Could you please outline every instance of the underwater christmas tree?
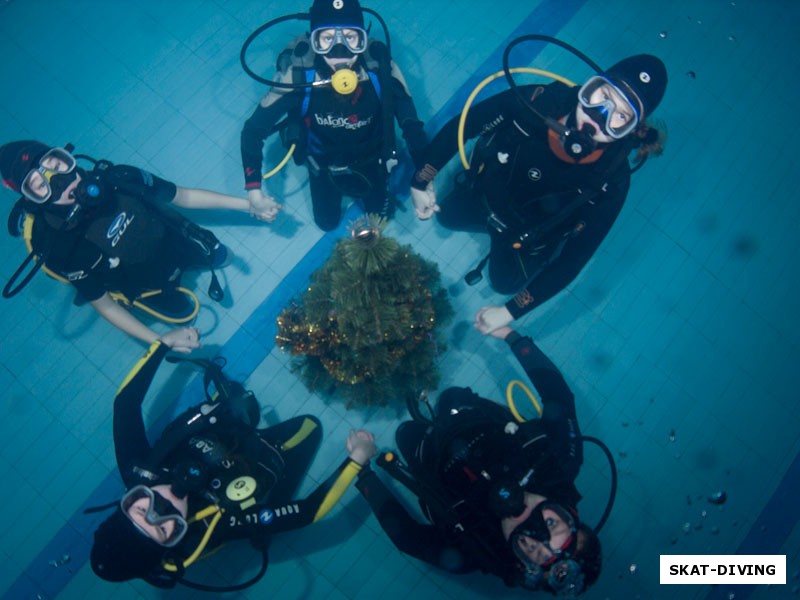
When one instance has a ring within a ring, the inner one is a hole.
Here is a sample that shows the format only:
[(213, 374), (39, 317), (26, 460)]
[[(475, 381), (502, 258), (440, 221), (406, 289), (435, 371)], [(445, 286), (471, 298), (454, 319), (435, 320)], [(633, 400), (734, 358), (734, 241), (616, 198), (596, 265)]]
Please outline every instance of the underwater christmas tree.
[(451, 319), (453, 311), (441, 284), (437, 266), (414, 253), (412, 249), (382, 235), (386, 220), (370, 217), (353, 223), (350, 237), (339, 241), (327, 263), (312, 275), (311, 282), (305, 293), (282, 312), (278, 319), (277, 346), (299, 357), (294, 366), (310, 390), (336, 394), (346, 400), (348, 408), (355, 406), (385, 405), (391, 402), (405, 402), (409, 395), (436, 387), (439, 376), (435, 361), (444, 346), (438, 329)]

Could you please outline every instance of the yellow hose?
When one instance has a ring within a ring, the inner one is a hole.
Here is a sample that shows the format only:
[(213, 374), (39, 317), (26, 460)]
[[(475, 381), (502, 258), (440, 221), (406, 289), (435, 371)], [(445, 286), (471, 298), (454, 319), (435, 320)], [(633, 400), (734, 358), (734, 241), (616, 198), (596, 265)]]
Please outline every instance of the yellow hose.
[(267, 173), (262, 176), (262, 180), (266, 180), (274, 175), (284, 167), (292, 155), (295, 150), (296, 146), (295, 144), (292, 144), (289, 149), (287, 153), (281, 161), (271, 170)]
[[(492, 81), (504, 75), (505, 71), (501, 70), (486, 78), (478, 84), (468, 98), (461, 113), (458, 128), (458, 143), (459, 153), (462, 164), (466, 170), (470, 170), (470, 165), (467, 159), (464, 147), (464, 130), (467, 114), (474, 99), (481, 90)], [(549, 77), (575, 88), (577, 84), (557, 74), (544, 70), (534, 68), (522, 67), (509, 69), (513, 73), (531, 73)]]
[(540, 403), (532, 391), (520, 380), (511, 380), (507, 387), (506, 394), (507, 402), (510, 410), (517, 421), (521, 423), (526, 421), (527, 419), (523, 418), (516, 408), (513, 398), (513, 391), (515, 387), (520, 387), (527, 395), (540, 417), (542, 416), (543, 410)]
[[(182, 324), (190, 322), (195, 318), (199, 311), (200, 305), (199, 301), (194, 293), (189, 289), (182, 287), (177, 287), (176, 291), (188, 296), (189, 299), (193, 306), (192, 312), (186, 316), (178, 318), (168, 317), (152, 309), (145, 304), (138, 301), (164, 292), (161, 290), (153, 290), (145, 292), (132, 301), (132, 305), (139, 309), (164, 322), (174, 324)], [(110, 292), (109, 295), (116, 301), (130, 307), (131, 303), (120, 292)]]
[[(198, 545), (190, 556), (182, 562), (184, 569), (192, 564), (198, 559), (208, 543), (222, 515), (223, 511), (218, 506), (211, 506), (197, 514), (191, 521), (192, 522), (205, 518), (211, 514), (214, 514), (212, 520)], [(178, 570), (175, 564), (168, 563), (162, 563), (164, 569), (171, 572), (175, 572)]]
[[(200, 304), (195, 294), (189, 289), (182, 287), (177, 287), (177, 291), (186, 295), (194, 306), (192, 311), (188, 316), (180, 318), (171, 318), (155, 311), (144, 304), (138, 302), (138, 299), (145, 299), (154, 295), (160, 294), (164, 290), (152, 290), (145, 292), (132, 301), (120, 292), (113, 291), (109, 292), (109, 296), (116, 302), (121, 305), (127, 307), (135, 306), (137, 308), (166, 323), (179, 324), (191, 322), (199, 312)], [(29, 252), (32, 252), (32, 234), (34, 222), (34, 217), (28, 213), (25, 218), (23, 230), (23, 238), (27, 247)], [(52, 278), (64, 283), (69, 284), (68, 280), (52, 271), (44, 266), (43, 271)]]

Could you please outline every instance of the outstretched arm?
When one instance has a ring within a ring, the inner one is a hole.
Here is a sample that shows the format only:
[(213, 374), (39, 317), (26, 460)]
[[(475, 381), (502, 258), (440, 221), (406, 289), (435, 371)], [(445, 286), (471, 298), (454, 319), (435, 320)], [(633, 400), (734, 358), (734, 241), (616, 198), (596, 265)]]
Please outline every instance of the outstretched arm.
[[(253, 113), (246, 121), (243, 127), (240, 138), (240, 149), (245, 178), (245, 189), (260, 189), (262, 182), (263, 147), (265, 140), (277, 131), (276, 125), (281, 118), (289, 112), (295, 102), (302, 103), (303, 91), (299, 93), (280, 88), (272, 88), (260, 101)], [(276, 81), (290, 81), (292, 77), (290, 73), (277, 73)]]
[(630, 173), (626, 158), (624, 163), (620, 163), (615, 172), (606, 173), (607, 183), (600, 192), (591, 200), (578, 209), (575, 218), (579, 224), (567, 240), (559, 256), (554, 260), (522, 290), (503, 305), (511, 318), (517, 319), (544, 303), (564, 289), (573, 282), (594, 255), (612, 228), (622, 209), (629, 189)]
[(274, 200), (261, 194), (248, 194), (247, 198), (231, 196), (203, 189), (199, 189), (178, 187), (172, 203), (182, 208), (197, 209), (218, 209), (231, 210), (248, 213), (255, 218), (262, 221), (273, 222), (280, 207)]
[(151, 449), (146, 433), (141, 408), (148, 389), (159, 366), (169, 350), (198, 345), (199, 333), (196, 329), (190, 327), (172, 331), (150, 345), (146, 353), (136, 364), (126, 377), (116, 394), (113, 409), (113, 426), (114, 442), (117, 464), (123, 479), (127, 485), (131, 483), (132, 467), (146, 458)]
[[(416, 215), (421, 220), (430, 219), (434, 213), (440, 211), (435, 191), (434, 178), (438, 172), (454, 155), (458, 150), (459, 115), (455, 116), (441, 128), (423, 151), (419, 151), (414, 158), (417, 170), (411, 180), (411, 193)], [(472, 107), (464, 128), (464, 141), (474, 138), (510, 121), (517, 107), (516, 100), (510, 91), (490, 97)]]
[[(123, 307), (116, 303), (107, 292), (99, 298), (90, 302), (91, 306), (106, 320), (125, 333), (148, 344), (152, 344), (159, 339), (160, 335), (145, 325)], [(199, 342), (185, 345), (179, 345), (172, 349), (177, 352), (188, 353), (199, 346)], [(181, 328), (170, 331), (170, 333), (183, 331), (187, 328)]]
[(423, 123), (418, 117), (414, 102), (404, 77), (398, 66), (392, 60), (391, 65), (391, 82), (395, 117), (402, 131), (407, 147), (416, 167), (421, 169), (424, 164), (424, 153), (427, 146), (427, 138), (423, 128)]
[(127, 310), (115, 302), (106, 291), (100, 298), (90, 302), (91, 306), (106, 320), (119, 329), (127, 334), (148, 344), (151, 344), (159, 338), (159, 334), (142, 323)]
[(452, 543), (438, 527), (416, 521), (386, 487), (374, 471), (368, 470), (359, 476), (356, 486), (368, 503), (381, 527), (398, 550), (427, 563), (453, 573), (464, 573), (475, 570), (476, 566), (458, 546)]
[(437, 201), (433, 181), (437, 169), (425, 164), (425, 156), (428, 142), (422, 122), (419, 118), (411, 95), (402, 73), (397, 65), (392, 60), (391, 65), (391, 87), (395, 117), (402, 130), (407, 147), (415, 166), (415, 174), (411, 182), (410, 192), (416, 215), (419, 219), (424, 220), (430, 219), (435, 213), (440, 211)]
[(507, 342), (539, 393), (543, 411), (541, 419), (546, 429), (553, 453), (557, 457), (566, 475), (572, 480), (576, 477), (583, 460), (581, 434), (577, 420), (574, 396), (556, 365), (542, 352), (530, 337), (523, 336), (508, 327), (501, 327), (491, 334)]
[(267, 508), (261, 507), (252, 514), (245, 515), (243, 520), (227, 523), (231, 527), (254, 525), (259, 528), (268, 527), (263, 533), (270, 534), (297, 529), (322, 519), (336, 504), (361, 470), (377, 452), (373, 434), (363, 430), (352, 430), (349, 435), (346, 442), (349, 455), (331, 476), (321, 484), (306, 499), (289, 502), (281, 506)]
[(173, 204), (182, 208), (195, 209), (224, 209), (245, 212), (249, 211), (249, 202), (244, 198), (231, 196), (207, 190), (200, 189), (177, 187), (175, 198), (172, 201)]

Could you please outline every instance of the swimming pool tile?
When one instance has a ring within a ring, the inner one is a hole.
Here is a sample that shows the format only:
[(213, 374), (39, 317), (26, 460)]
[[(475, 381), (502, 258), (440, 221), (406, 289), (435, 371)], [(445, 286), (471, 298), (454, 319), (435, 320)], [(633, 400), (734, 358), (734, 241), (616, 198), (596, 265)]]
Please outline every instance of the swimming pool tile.
[[(796, 8), (785, 5), (780, 19), (770, 7), (739, 2), (655, 7), (614, 2), (600, 11), (590, 3), (583, 3), (559, 34), (605, 64), (634, 49), (663, 55), (670, 71), (670, 89), (660, 110), (672, 133), (666, 153), (635, 176), (627, 207), (593, 264), (572, 288), (517, 324), (521, 330), (540, 336), (574, 389), (583, 431), (625, 442), (627, 482), (639, 481), (617, 507), (605, 532), (606, 570), (596, 589), (597, 597), (664, 597), (646, 581), (655, 577), (650, 560), (677, 535), (676, 549), (734, 549), (752, 521), (740, 515), (738, 527), (726, 520), (715, 537), (708, 526), (685, 535), (678, 522), (695, 514), (682, 497), (654, 494), (663, 480), (642, 480), (641, 473), (661, 472), (678, 488), (695, 487), (697, 461), (709, 459), (708, 448), (733, 462), (727, 515), (762, 505), (797, 445), (790, 362), (797, 356), (798, 325), (793, 257), (797, 254), (792, 157), (777, 155), (774, 129), (754, 128), (744, 143), (735, 137), (738, 124), (754, 111), (785, 115), (798, 62), (789, 49)], [(153, 169), (188, 185), (241, 192), (238, 132), (264, 89), (237, 72), (235, 50), (248, 31), (286, 9), (261, 2), (201, 3), (190, 13), (154, 3), (114, 6), (101, 15), (88, 0), (79, 0), (57, 8), (71, 27), (53, 32), (49, 40), (68, 40), (70, 52), (53, 56), (47, 44), (32, 46), (33, 5), (18, 1), (0, 6), (1, 54), (17, 58), (3, 64), (2, 78), (21, 82), (2, 102), (0, 129), (6, 139), (35, 136), (76, 141), (79, 151), (130, 163), (141, 158)], [(71, 381), (62, 362), (48, 356), (38, 365), (33, 356), (74, 350), (94, 374), (104, 375), (96, 393), (110, 395), (95, 408), (108, 413), (117, 379), (135, 356), (96, 341), (114, 333), (86, 308), (52, 313), (53, 303), (72, 301), (66, 290), (44, 279), (5, 304), (0, 330), (3, 335), (3, 380), (16, 376), (5, 396), (7, 441), (2, 457), (20, 464), (29, 441), (73, 424), (87, 445), (76, 464), (90, 472), (67, 501), (73, 507), (91, 488), (93, 455), (109, 472), (113, 466), (109, 415), (91, 412), (90, 392), (72, 394), (86, 377)], [(481, 36), (472, 28), (479, 10), (416, 3), (400, 8), (378, 2), (392, 29), (394, 46), (424, 117), (434, 116), (459, 86), (532, 7), (509, 3), (488, 7)], [(424, 595), (470, 598), (492, 591), (518, 596), (487, 577), (451, 578), (393, 552), (364, 585), (349, 576), (346, 594), (311, 560), (300, 576), (327, 578), (311, 588), (287, 582), (298, 554), (286, 556), (256, 589), (273, 594), (272, 575), (287, 593), (329, 598)], [(448, 384), (472, 383), (493, 398), (511, 372), (502, 343), (485, 342), (469, 325), (477, 307), (501, 300), (486, 287), (466, 288), (461, 283), (449, 352), (442, 365), (456, 369)], [(293, 236), (320, 238), (311, 221), (304, 171), (291, 165), (274, 185), (290, 192), (287, 220), (275, 225), (277, 239), (261, 241), (225, 219), (224, 230), (234, 246), (270, 253), (290, 247)], [(297, 395), (321, 412), (338, 439), (355, 424), (375, 425), (386, 444), (394, 421), (390, 414), (345, 412), (310, 396), (282, 360), (272, 359), (258, 369), (279, 370), (272, 377), (253, 374), (266, 399), (270, 390)], [(224, 341), (245, 321), (259, 294), (245, 282), (260, 275), (271, 283), (287, 273), (310, 245), (301, 242), (277, 262), (271, 272), (231, 273), (237, 303), (208, 312), (208, 349)], [(470, 237), (461, 252), (458, 238), (424, 237), (438, 225), (418, 223), (406, 212), (397, 234), (440, 263), (447, 285), (457, 282), (484, 246)], [(85, 566), (61, 596), (157, 597), (145, 584), (114, 586), (101, 583)], [(570, 75), (585, 72), (560, 50), (543, 52), (545, 62)], [(756, 437), (746, 424), (751, 414), (754, 427), (782, 426), (775, 436), (781, 450)], [(69, 338), (69, 342), (23, 347), (31, 333)], [(342, 457), (342, 440), (334, 439), (322, 452)], [(648, 538), (635, 555), (624, 544), (630, 538)], [(151, 46), (136, 53), (136, 31), (151, 40)], [(608, 14), (616, 17), (619, 36), (607, 37)], [(18, 262), (24, 256), (14, 239), (4, 243)], [(576, 318), (580, 311), (596, 311), (603, 323)], [(5, 563), (19, 573), (28, 565), (15, 556)], [(37, 533), (27, 542), (26, 555), (45, 540)], [(64, 99), (57, 114), (49, 106), (53, 92)], [(760, 485), (758, 494), (738, 493), (737, 486)], [(162, 105), (137, 111), (135, 99)], [(549, 16), (572, 8), (552, 3)], [(276, 412), (283, 418), (292, 404), (289, 398)], [(68, 474), (58, 474), (53, 485), (65, 486)], [(640, 565), (635, 576), (626, 570), (633, 560)], [(270, 158), (284, 153), (271, 141)], [(741, 91), (735, 97), (722, 92), (733, 85)], [(686, 596), (706, 598), (705, 587)], [(676, 443), (664, 439), (675, 426)], [(115, 19), (104, 31), (99, 24), (107, 18)], [(69, 411), (52, 420), (56, 407)], [(767, 390), (755, 399), (751, 390)]]
[(7, 460), (15, 464), (25, 464), (27, 469), (36, 467), (25, 463), (25, 457), (32, 442), (53, 422), (53, 417), (35, 401), (31, 401), (21, 388), (17, 388), (16, 392), (13, 397), (15, 402), (25, 403), (12, 413), (9, 424), (12, 428), (0, 453)]
[(13, 548), (17, 548), (17, 556), (25, 556), (30, 560), (35, 553), (36, 549), (31, 539), (36, 537), (40, 543), (45, 542), (52, 529), (48, 531), (39, 528), (43, 521), (49, 522), (53, 517), (60, 521), (59, 526), (63, 524), (63, 519), (54, 516), (51, 505), (36, 493), (27, 482), (17, 482), (16, 487), (20, 493), (25, 495), (18, 501), (9, 499), (7, 505), (9, 520), (2, 527), (2, 532), (4, 543)]
[(395, 552), (395, 548), (381, 536), (368, 536), (363, 532), (359, 532), (358, 541), (365, 550), (358, 561), (336, 584), (338, 590), (342, 592), (346, 598), (356, 598), (363, 586), (368, 574), (372, 573), (381, 568), (389, 556)]

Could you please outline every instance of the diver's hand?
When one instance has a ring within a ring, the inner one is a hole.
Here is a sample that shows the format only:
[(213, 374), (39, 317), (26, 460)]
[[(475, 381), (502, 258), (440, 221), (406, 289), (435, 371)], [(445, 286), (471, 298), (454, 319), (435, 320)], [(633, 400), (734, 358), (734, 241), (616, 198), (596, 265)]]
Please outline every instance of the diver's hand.
[(411, 195), (415, 210), (416, 217), (422, 220), (426, 220), (431, 218), (435, 212), (439, 212), (440, 208), (436, 201), (436, 195), (432, 180), (427, 185), (425, 190), (420, 190), (412, 186), (411, 189)]
[(263, 193), (262, 189), (254, 189), (248, 191), (247, 199), (250, 206), (250, 215), (258, 220), (268, 222), (273, 222), (277, 216), (278, 212), (282, 209), (282, 205), (276, 202), (272, 196)]
[(201, 347), (199, 330), (194, 327), (185, 327), (172, 330), (166, 333), (159, 338), (161, 342), (168, 346), (172, 350), (176, 352), (187, 354), (193, 350)]
[(377, 448), (375, 444), (374, 435), (366, 430), (351, 430), (346, 442), (346, 447), (349, 453), (349, 458), (360, 465), (366, 465), (377, 452)]
[(514, 318), (505, 306), (484, 306), (476, 314), (474, 323), (474, 327), (484, 335), (492, 335), (503, 340), (510, 331), (503, 331), (503, 328), (510, 329), (506, 327)]

